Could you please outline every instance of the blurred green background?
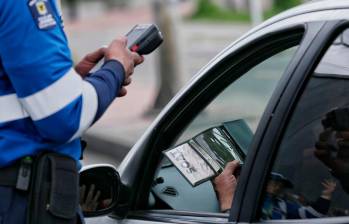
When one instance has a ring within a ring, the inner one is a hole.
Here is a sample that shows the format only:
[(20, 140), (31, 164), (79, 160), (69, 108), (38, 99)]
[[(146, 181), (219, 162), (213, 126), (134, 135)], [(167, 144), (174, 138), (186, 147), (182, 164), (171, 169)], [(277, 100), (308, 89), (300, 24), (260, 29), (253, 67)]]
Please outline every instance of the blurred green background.
[[(200, 19), (220, 21), (233, 21), (250, 22), (249, 5), (248, 1), (246, 1), (245, 7), (237, 7), (234, 1), (226, 1), (226, 5), (222, 5), (217, 4), (217, 1), (211, 0), (197, 0), (197, 9), (191, 18), (194, 19)], [(274, 1), (263, 7), (263, 12), (264, 18), (268, 18), (281, 12), (298, 5), (303, 2), (300, 0), (274, 0)]]
[[(178, 2), (192, 2), (196, 5), (195, 9), (192, 13), (187, 19), (213, 21), (227, 21), (250, 22), (251, 18), (249, 11), (251, 2), (253, 0), (178, 0)], [(263, 9), (263, 17), (268, 18), (283, 11), (298, 5), (304, 2), (308, 2), (305, 0), (257, 0), (261, 2)], [(114, 7), (120, 7), (120, 8), (133, 6), (139, 4), (139, 2), (143, 2), (143, 4), (151, 4), (152, 1), (147, 0), (143, 1), (135, 0), (104, 0), (101, 2), (105, 5), (105, 9), (110, 9)], [(77, 11), (78, 4), (85, 4), (94, 1), (99, 1), (97, 0), (63, 0), (65, 6), (72, 8), (71, 12), (72, 11)], [(77, 13), (72, 12), (70, 16), (73, 20), (77, 17)]]

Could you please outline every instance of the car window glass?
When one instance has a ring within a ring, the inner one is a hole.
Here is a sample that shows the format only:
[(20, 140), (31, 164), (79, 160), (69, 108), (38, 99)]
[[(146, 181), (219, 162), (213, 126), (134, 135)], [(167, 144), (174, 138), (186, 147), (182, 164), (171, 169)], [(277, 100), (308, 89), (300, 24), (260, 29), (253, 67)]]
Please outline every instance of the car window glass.
[(197, 133), (207, 128), (227, 122), (240, 119), (244, 120), (252, 131), (254, 133), (266, 106), (278, 82), (295, 52), (298, 47), (292, 47), (269, 58), (253, 68), (248, 72), (229, 86), (208, 105), (203, 112), (201, 112), (185, 130), (177, 142), (177, 144), (190, 138)]
[(173, 147), (166, 151), (167, 155), (161, 162), (154, 180), (152, 190), (149, 199), (149, 209), (169, 209), (204, 212), (222, 212), (222, 210), (212, 183), (213, 178), (221, 172), (229, 161), (236, 159), (243, 163), (257, 126), (268, 102), (276, 86), (297, 50), (296, 46), (284, 50), (266, 59), (251, 69), (230, 85), (215, 98), (188, 126)]
[(277, 219), (305, 219), (326, 217), (343, 216), (349, 215), (349, 134), (349, 47), (346, 43), (345, 31), (328, 50), (310, 79), (296, 107), (283, 136), (272, 170), (269, 174), (265, 188), (264, 195), (259, 211), (262, 220)]

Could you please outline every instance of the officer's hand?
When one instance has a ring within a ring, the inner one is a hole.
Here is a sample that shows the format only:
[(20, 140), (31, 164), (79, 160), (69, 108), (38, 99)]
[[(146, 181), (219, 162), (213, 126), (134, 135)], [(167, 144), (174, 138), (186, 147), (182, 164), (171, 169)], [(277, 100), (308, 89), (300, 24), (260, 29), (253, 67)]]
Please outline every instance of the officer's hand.
[(103, 59), (106, 49), (107, 48), (103, 47), (95, 51), (86, 55), (75, 67), (76, 72), (83, 78), (85, 78), (96, 64), (102, 59)]
[(239, 168), (239, 162), (236, 160), (229, 162), (224, 169), (222, 173), (213, 180), (214, 187), (217, 194), (221, 210), (221, 211), (225, 211), (229, 209), (231, 207), (235, 192), (237, 184), (237, 180), (235, 176), (234, 175), (235, 170)]
[(124, 37), (113, 40), (108, 47), (105, 52), (105, 59), (108, 60), (116, 60), (120, 62), (123, 66), (125, 71), (125, 78), (123, 86), (120, 91), (119, 93), (119, 97), (126, 95), (127, 93), (125, 86), (129, 85), (132, 81), (130, 76), (133, 74), (135, 66), (142, 63), (144, 60), (144, 58), (138, 54), (134, 52), (131, 52), (127, 47), (127, 38), (125, 37)]
[(120, 89), (118, 97), (122, 97), (126, 95), (127, 95), (127, 88), (126, 90), (125, 86), (128, 86), (130, 83), (131, 85), (132, 79), (130, 76), (129, 78), (125, 80), (121, 89)]

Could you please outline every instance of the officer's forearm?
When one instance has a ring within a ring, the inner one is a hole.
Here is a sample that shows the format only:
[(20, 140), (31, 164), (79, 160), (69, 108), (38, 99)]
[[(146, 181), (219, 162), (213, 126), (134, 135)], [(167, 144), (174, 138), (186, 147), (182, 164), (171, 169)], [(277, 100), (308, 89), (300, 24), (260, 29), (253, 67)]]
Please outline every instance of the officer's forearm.
[(124, 69), (121, 63), (115, 60), (108, 60), (99, 70), (84, 79), (93, 85), (96, 90), (98, 98), (98, 107), (94, 122), (98, 120), (106, 110), (112, 102), (118, 95), (120, 89), (121, 89), (125, 74)]

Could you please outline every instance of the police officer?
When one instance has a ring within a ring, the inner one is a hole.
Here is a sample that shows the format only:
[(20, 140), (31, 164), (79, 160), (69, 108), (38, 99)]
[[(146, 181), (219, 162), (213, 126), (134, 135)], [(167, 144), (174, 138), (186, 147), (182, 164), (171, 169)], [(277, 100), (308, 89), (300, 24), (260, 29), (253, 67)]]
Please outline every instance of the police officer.
[[(16, 166), (17, 162), (27, 156), (34, 156), (45, 150), (49, 150), (61, 153), (77, 160), (81, 157), (81, 147), (79, 137), (95, 122), (99, 119), (115, 98), (127, 94), (124, 85), (130, 84), (130, 76), (133, 72), (134, 66), (143, 62), (143, 58), (137, 54), (129, 51), (126, 46), (127, 39), (123, 38), (114, 40), (107, 48), (98, 50), (85, 57), (74, 70), (71, 55), (63, 29), (58, 3), (54, 0), (18, 0), (14, 1), (0, 1), (0, 223), (13, 224), (25, 224), (28, 197), (27, 192), (17, 190), (15, 186), (8, 184), (8, 180), (2, 174)], [(89, 74), (89, 70), (104, 56), (105, 64), (93, 74)]]

